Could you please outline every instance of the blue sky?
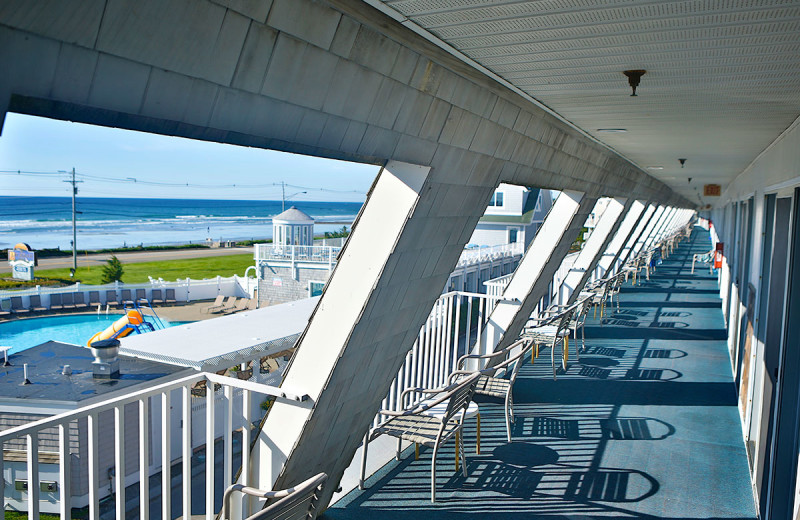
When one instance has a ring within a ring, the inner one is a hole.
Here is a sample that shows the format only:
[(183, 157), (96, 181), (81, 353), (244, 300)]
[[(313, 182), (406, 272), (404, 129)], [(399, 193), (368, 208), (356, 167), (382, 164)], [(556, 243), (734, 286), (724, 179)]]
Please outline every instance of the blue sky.
[[(68, 174), (57, 174), (58, 170), (70, 171), (74, 167), (80, 180), (79, 197), (116, 197), (281, 200), (281, 181), (287, 182), (286, 196), (300, 192), (290, 200), (339, 201), (363, 202), (379, 167), (372, 165), (365, 165), (292, 154), (60, 121), (8, 113), (0, 138), (0, 195), (33, 196), (69, 196)], [(42, 173), (20, 175), (1, 172), (18, 171)], [(147, 185), (148, 182), (182, 185)]]

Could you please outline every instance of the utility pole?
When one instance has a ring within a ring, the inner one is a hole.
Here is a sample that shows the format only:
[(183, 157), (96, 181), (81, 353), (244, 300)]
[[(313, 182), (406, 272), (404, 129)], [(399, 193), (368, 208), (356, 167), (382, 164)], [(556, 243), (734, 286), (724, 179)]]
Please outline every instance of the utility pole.
[(77, 269), (77, 245), (76, 240), (77, 236), (76, 223), (76, 196), (78, 192), (77, 184), (84, 181), (76, 181), (76, 172), (74, 166), (71, 173), (72, 178), (71, 180), (63, 181), (72, 184), (72, 227), (73, 231), (72, 250), (73, 264), (70, 275), (73, 276)]
[(285, 182), (283, 181), (281, 181), (282, 191), (282, 212), (286, 211), (285, 210)]

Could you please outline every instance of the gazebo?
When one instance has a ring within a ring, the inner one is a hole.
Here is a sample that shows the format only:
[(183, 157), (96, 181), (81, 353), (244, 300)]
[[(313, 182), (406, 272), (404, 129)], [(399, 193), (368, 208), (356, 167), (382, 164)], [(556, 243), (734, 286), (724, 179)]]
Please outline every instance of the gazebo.
[(314, 219), (294, 206), (272, 218), (273, 226), (273, 246), (280, 246), (299, 245), (308, 246), (313, 246), (314, 228)]

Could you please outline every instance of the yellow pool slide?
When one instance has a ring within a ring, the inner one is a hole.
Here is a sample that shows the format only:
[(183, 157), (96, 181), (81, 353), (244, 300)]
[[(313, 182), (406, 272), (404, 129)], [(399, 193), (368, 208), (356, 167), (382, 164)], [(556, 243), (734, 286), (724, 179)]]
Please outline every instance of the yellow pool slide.
[(128, 310), (125, 315), (117, 320), (104, 330), (97, 333), (87, 342), (87, 346), (91, 346), (93, 342), (111, 338), (118, 338), (125, 337), (133, 331), (135, 326), (141, 325), (144, 321), (144, 316), (139, 310)]

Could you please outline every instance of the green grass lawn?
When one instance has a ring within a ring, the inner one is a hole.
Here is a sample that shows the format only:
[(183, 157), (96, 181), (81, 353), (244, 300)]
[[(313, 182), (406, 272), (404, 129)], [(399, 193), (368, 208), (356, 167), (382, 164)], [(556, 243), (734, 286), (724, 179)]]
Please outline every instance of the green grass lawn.
[[(195, 279), (212, 278), (218, 276), (228, 277), (235, 274), (243, 276), (247, 267), (254, 265), (253, 254), (247, 254), (189, 259), (123, 264), (124, 273), (121, 280), (126, 283), (141, 283), (148, 282), (148, 276), (158, 279), (162, 278), (166, 281), (189, 278)], [(96, 285), (100, 283), (103, 265), (97, 265), (89, 267), (78, 267), (74, 280), (86, 284)], [(62, 269), (36, 270), (36, 277), (69, 280), (69, 268)]]

